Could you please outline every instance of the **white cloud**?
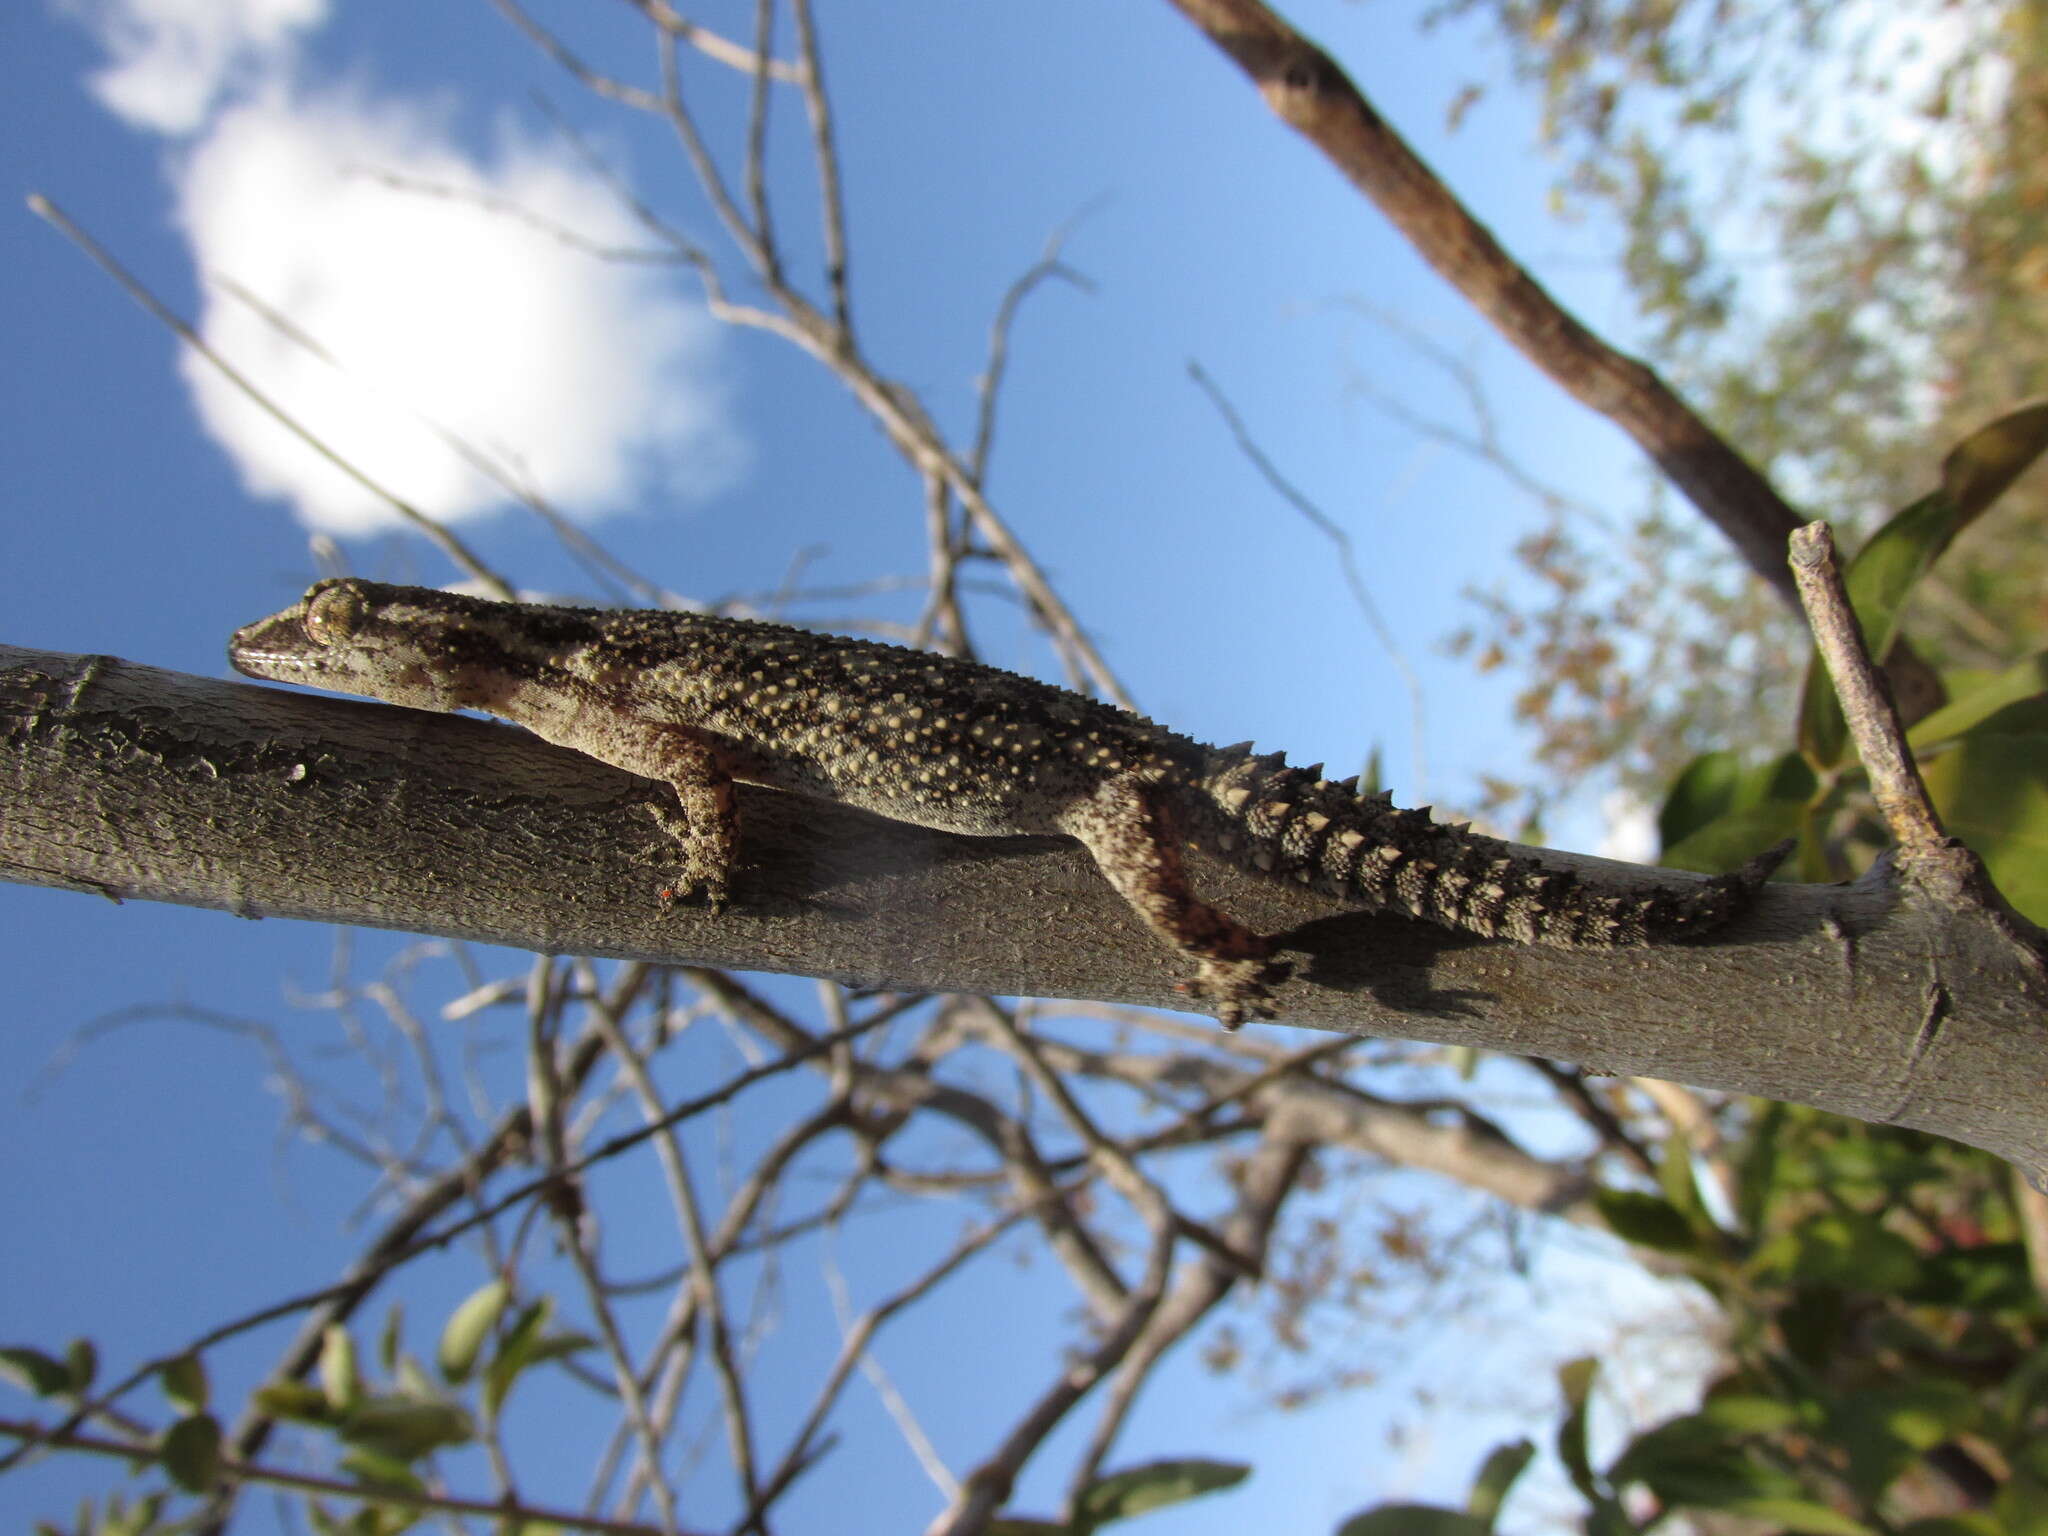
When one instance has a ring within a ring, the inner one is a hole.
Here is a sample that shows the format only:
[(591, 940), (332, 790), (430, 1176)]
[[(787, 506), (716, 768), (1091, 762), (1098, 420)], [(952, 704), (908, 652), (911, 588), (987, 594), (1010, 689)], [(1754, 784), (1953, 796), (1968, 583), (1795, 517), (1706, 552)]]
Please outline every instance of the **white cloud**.
[(113, 61), (90, 78), (90, 86), (102, 104), (131, 125), (168, 134), (187, 134), (200, 126), (213, 102), (237, 83), (273, 73), (292, 46), (297, 32), (318, 26), (327, 18), (327, 0), (63, 0), (64, 9), (82, 18)]
[[(505, 494), (461, 460), (421, 417), (459, 436), (574, 515), (593, 516), (653, 498), (700, 496), (730, 482), (745, 456), (712, 370), (719, 339), (714, 321), (675, 295), (672, 270), (604, 261), (484, 202), (503, 202), (599, 244), (644, 245), (613, 199), (558, 152), (509, 138), (487, 164), (458, 149), (436, 123), (411, 108), (333, 97), (304, 103), (275, 90), (224, 113), (188, 152), (178, 173), (180, 217), (203, 275), (237, 284), (329, 355), (326, 360), (212, 281), (200, 323), (205, 339), (332, 448), (397, 495), (443, 519), (475, 517), (504, 505)], [(251, 492), (287, 498), (310, 528), (354, 534), (393, 522), (391, 510), (286, 431), (198, 357), (183, 364), (205, 427), (233, 458)]]

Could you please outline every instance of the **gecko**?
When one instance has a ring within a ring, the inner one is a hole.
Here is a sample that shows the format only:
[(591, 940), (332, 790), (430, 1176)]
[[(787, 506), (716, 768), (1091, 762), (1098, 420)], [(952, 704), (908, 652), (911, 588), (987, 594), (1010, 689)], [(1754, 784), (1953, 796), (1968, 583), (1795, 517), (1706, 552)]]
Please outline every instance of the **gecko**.
[(1743, 909), (1785, 850), (1773, 849), (1731, 875), (1639, 889), (1545, 865), (1514, 846), (1407, 808), (1245, 744), (1212, 748), (1120, 707), (1025, 676), (941, 654), (761, 621), (670, 610), (590, 609), (504, 601), (339, 577), (316, 583), (297, 604), (236, 631), (228, 654), (239, 672), (435, 711), (480, 710), (664, 787), (648, 804), (679, 867), (658, 898), (726, 906), (741, 851), (736, 781), (832, 802), (967, 837), (1055, 834), (1077, 840), (1135, 915), (1193, 971), (1181, 987), (1229, 1028), (1274, 1014), (1272, 989), (1289, 975), (1277, 942), (1197, 897), (1183, 855), (1193, 845), (1253, 871), (1487, 939), (1605, 949), (1667, 942), (1710, 931)]

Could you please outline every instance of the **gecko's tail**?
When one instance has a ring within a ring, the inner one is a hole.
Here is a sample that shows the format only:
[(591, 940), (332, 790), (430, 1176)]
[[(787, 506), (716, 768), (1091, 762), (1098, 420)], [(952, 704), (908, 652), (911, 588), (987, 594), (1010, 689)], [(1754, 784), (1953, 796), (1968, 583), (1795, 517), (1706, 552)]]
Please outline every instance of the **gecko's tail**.
[(1618, 884), (1604, 888), (1591, 877), (1544, 862), (1516, 845), (1433, 820), (1428, 809), (1396, 809), (1386, 794), (1359, 794), (1356, 780), (1327, 781), (1319, 767), (1291, 768), (1280, 754), (1254, 754), (1248, 743), (1209, 751), (1202, 770), (1199, 824), (1187, 828), (1192, 837), (1236, 863), (1477, 935), (1569, 947), (1614, 947), (1659, 942), (1710, 931), (1741, 910), (1789, 850), (1788, 842), (1757, 856), (1732, 874), (1706, 879), (1674, 875), (1683, 884)]

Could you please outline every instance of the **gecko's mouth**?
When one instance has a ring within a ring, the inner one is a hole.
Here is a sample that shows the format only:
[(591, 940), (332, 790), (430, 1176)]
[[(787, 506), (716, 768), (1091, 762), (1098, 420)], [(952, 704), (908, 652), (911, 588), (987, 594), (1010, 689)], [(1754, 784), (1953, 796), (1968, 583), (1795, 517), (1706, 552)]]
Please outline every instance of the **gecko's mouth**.
[(235, 631), (229, 642), (228, 654), (231, 665), (245, 675), (274, 678), (283, 675), (302, 675), (313, 670), (298, 612), (294, 609), (243, 626)]

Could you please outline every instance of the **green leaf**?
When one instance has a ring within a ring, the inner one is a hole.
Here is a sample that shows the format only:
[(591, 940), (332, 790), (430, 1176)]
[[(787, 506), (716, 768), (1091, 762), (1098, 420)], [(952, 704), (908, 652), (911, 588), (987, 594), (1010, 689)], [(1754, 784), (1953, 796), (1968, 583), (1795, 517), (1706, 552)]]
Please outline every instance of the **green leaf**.
[(308, 1383), (292, 1381), (270, 1383), (258, 1389), (254, 1396), (255, 1404), (259, 1410), (271, 1416), (297, 1422), (327, 1425), (337, 1422), (339, 1417), (323, 1390)]
[(1487, 1536), (1491, 1529), (1490, 1523), (1463, 1511), (1424, 1505), (1395, 1503), (1381, 1505), (1350, 1517), (1339, 1526), (1335, 1536)]
[(1739, 1229), (1745, 1234), (1760, 1231), (1779, 1190), (1781, 1159), (1781, 1141), (1788, 1114), (1786, 1106), (1777, 1101), (1769, 1101), (1758, 1110), (1754, 1127), (1743, 1148), (1738, 1174)]
[[(1956, 535), (1987, 510), (2048, 445), (2048, 404), (2036, 403), (2014, 411), (1972, 434), (1945, 456), (1941, 489), (1909, 505), (1874, 533), (1845, 571), (1845, 585), (1871, 655), (1882, 660), (1890, 652), (1904, 605), (1913, 588)], [(1813, 766), (1826, 770), (1840, 764), (1848, 742), (1839, 703), (1817, 655), (1809, 666), (1800, 712), (1799, 748)]]
[(1973, 1394), (1959, 1382), (1932, 1379), (1901, 1386), (1867, 1388), (1844, 1398), (1829, 1416), (1829, 1431), (1849, 1452), (1847, 1475), (1850, 1486), (1863, 1498), (1874, 1501), (1929, 1450), (1958, 1434), (1975, 1428), (1980, 1415)]
[(1497, 1447), (1487, 1458), (1476, 1477), (1467, 1501), (1467, 1512), (1482, 1522), (1489, 1531), (1497, 1520), (1500, 1508), (1512, 1486), (1535, 1455), (1536, 1448), (1533, 1442), (1525, 1438)]
[(1677, 1417), (1643, 1431), (1613, 1460), (1607, 1474), (1614, 1487), (1639, 1482), (1651, 1487), (1666, 1502), (1675, 1503), (1726, 1496), (1752, 1496), (1760, 1491), (1753, 1477), (1754, 1468), (1741, 1444), (1742, 1432), (1701, 1412)]
[(1796, 1286), (1792, 1299), (1778, 1311), (1778, 1327), (1786, 1339), (1791, 1360), (1810, 1370), (1822, 1371), (1846, 1341), (1849, 1310), (1842, 1290), (1829, 1285)]
[(188, 1414), (204, 1411), (210, 1404), (210, 1388), (204, 1365), (197, 1354), (189, 1352), (167, 1363), (162, 1369), (160, 1379), (165, 1396), (182, 1412)]
[(323, 1332), (318, 1368), (322, 1388), (331, 1406), (342, 1412), (350, 1408), (362, 1397), (362, 1387), (353, 1340), (345, 1326), (337, 1323), (329, 1325)]
[(1959, 511), (1958, 531), (1983, 514), (2048, 447), (2048, 402), (2036, 402), (2016, 409), (1970, 435), (1947, 456), (1942, 467), (1942, 490)]
[(1673, 1127), (1659, 1155), (1657, 1171), (1659, 1185), (1672, 1206), (1696, 1233), (1712, 1226), (1699, 1190), (1690, 1143), (1683, 1130)]
[(1952, 1249), (1922, 1257), (1920, 1282), (1903, 1300), (1945, 1306), (1975, 1312), (2032, 1307), (2039, 1299), (2028, 1271), (2025, 1244), (2016, 1242), (1989, 1243), (1966, 1249)]
[(403, 1303), (395, 1303), (388, 1309), (385, 1321), (379, 1335), (378, 1358), (382, 1371), (388, 1376), (396, 1370), (402, 1344), (403, 1320)]
[(1734, 1500), (1718, 1506), (1726, 1512), (1769, 1523), (1788, 1531), (1802, 1533), (1806, 1536), (1877, 1536), (1871, 1528), (1825, 1505), (1799, 1498), (1763, 1497)]
[(70, 1388), (71, 1370), (67, 1364), (44, 1352), (27, 1346), (0, 1347), (0, 1375), (40, 1398), (49, 1398), (65, 1394)]
[(355, 1476), (359, 1482), (375, 1487), (396, 1488), (414, 1492), (425, 1492), (425, 1485), (404, 1459), (369, 1446), (356, 1446), (339, 1461), (341, 1467)]
[(159, 1445), (160, 1460), (173, 1481), (188, 1492), (202, 1495), (211, 1492), (219, 1479), (222, 1462), (221, 1448), (222, 1436), (219, 1424), (210, 1414), (198, 1413), (179, 1419), (164, 1432)]
[(1616, 1235), (1637, 1246), (1683, 1255), (1697, 1255), (1700, 1246), (1698, 1233), (1684, 1214), (1668, 1200), (1645, 1192), (1599, 1188), (1594, 1191), (1594, 1203), (1601, 1217)]
[(1920, 1279), (1920, 1256), (1908, 1241), (1882, 1227), (1875, 1218), (1852, 1212), (1823, 1212), (1770, 1240), (1756, 1253), (1751, 1266), (1757, 1274), (1810, 1286), (1826, 1286), (1848, 1291), (1901, 1292), (1911, 1289)]
[(2008, 1376), (2001, 1391), (1999, 1410), (2006, 1434), (2016, 1438), (2026, 1424), (2034, 1406), (2048, 1396), (2048, 1344), (2042, 1344), (2026, 1357)]
[(1020, 1517), (997, 1517), (988, 1528), (990, 1536), (1086, 1536), (1075, 1527), (1065, 1523)]
[(2048, 700), (2048, 650), (2027, 657), (1919, 721), (1907, 734), (1908, 742), (1917, 755), (1960, 736), (2009, 706), (2033, 700)]
[[(1660, 828), (1665, 828), (1659, 864), (1714, 875), (1734, 869), (1763, 848), (1802, 832), (1804, 819), (1819, 787), (1811, 766), (1796, 752), (1790, 752), (1749, 768), (1721, 767), (1700, 770), (1699, 780), (1713, 779), (1715, 783), (1674, 788), (1674, 798), (1684, 791), (1690, 801), (1676, 814), (1670, 800), (1660, 818)], [(1681, 778), (1691, 775), (1708, 759), (1699, 759)]]
[(440, 1401), (437, 1389), (415, 1357), (408, 1353), (400, 1353), (394, 1373), (394, 1384), (400, 1396), (415, 1400)]
[(1993, 1499), (1992, 1512), (2011, 1536), (2048, 1536), (2048, 1487), (2032, 1475), (2015, 1475), (2006, 1482)]
[(510, 1298), (510, 1287), (503, 1279), (492, 1281), (474, 1292), (458, 1306), (445, 1326), (439, 1343), (438, 1362), (444, 1379), (452, 1384), (465, 1381), (471, 1373), (483, 1343), (495, 1326)]
[(1686, 838), (1720, 818), (1733, 808), (1736, 789), (1742, 774), (1741, 758), (1736, 752), (1724, 750), (1702, 754), (1685, 767), (1675, 779), (1657, 818), (1661, 846), (1667, 849), (1683, 842)]
[(531, 1364), (552, 1311), (552, 1299), (543, 1296), (524, 1309), (507, 1334), (497, 1353), (485, 1369), (482, 1397), (487, 1417), (494, 1421), (517, 1378)]
[(1703, 1404), (1695, 1417), (1718, 1430), (1737, 1435), (1753, 1434), (1774, 1435), (1790, 1429), (1799, 1424), (1804, 1416), (1798, 1407), (1777, 1398), (1754, 1393), (1727, 1392), (1709, 1397)]
[(343, 1417), (338, 1427), (342, 1438), (351, 1445), (382, 1452), (408, 1462), (441, 1447), (466, 1443), (474, 1438), (474, 1429), (468, 1414), (456, 1404), (422, 1403), (388, 1398), (365, 1400)]
[(1962, 838), (1983, 860), (1995, 884), (2015, 908), (2035, 923), (2048, 923), (2048, 732), (2005, 734), (1997, 729), (2007, 714), (2004, 710), (1983, 722), (1924, 767), (1922, 776), (1949, 833)]
[(1969, 1510), (1950, 1515), (1929, 1517), (1910, 1522), (1900, 1528), (1897, 1536), (2006, 1536), (2005, 1530), (1996, 1517), (1983, 1510)]
[(1082, 1492), (1075, 1509), (1081, 1523), (1090, 1527), (1128, 1518), (1238, 1484), (1249, 1476), (1251, 1469), (1247, 1464), (1199, 1459), (1169, 1459), (1126, 1469), (1097, 1479)]
[(70, 1380), (70, 1393), (82, 1397), (88, 1393), (97, 1374), (98, 1361), (96, 1348), (90, 1339), (81, 1337), (72, 1340), (66, 1348), (66, 1365)]
[(113, 1495), (108, 1500), (106, 1513), (103, 1519), (94, 1522), (89, 1500), (82, 1506), (78, 1524), (79, 1533), (92, 1532), (94, 1536), (145, 1536), (164, 1529), (157, 1524), (165, 1496), (160, 1490), (142, 1499), (131, 1510), (120, 1495)]
[(1954, 535), (1960, 523), (1959, 510), (1945, 492), (1937, 491), (1909, 505), (1877, 530), (1849, 564), (1843, 579), (1870, 654), (1880, 660), (1889, 653), (1907, 597)]
[(1574, 1484), (1586, 1498), (1597, 1501), (1602, 1495), (1591, 1468), (1587, 1446), (1587, 1414), (1591, 1389), (1599, 1364), (1594, 1357), (1580, 1357), (1559, 1367), (1558, 1378), (1568, 1411), (1558, 1433), (1556, 1450)]
[(538, 1341), (526, 1351), (525, 1364), (526, 1369), (551, 1360), (566, 1357), (596, 1346), (596, 1341), (586, 1334), (564, 1334), (550, 1335)]

